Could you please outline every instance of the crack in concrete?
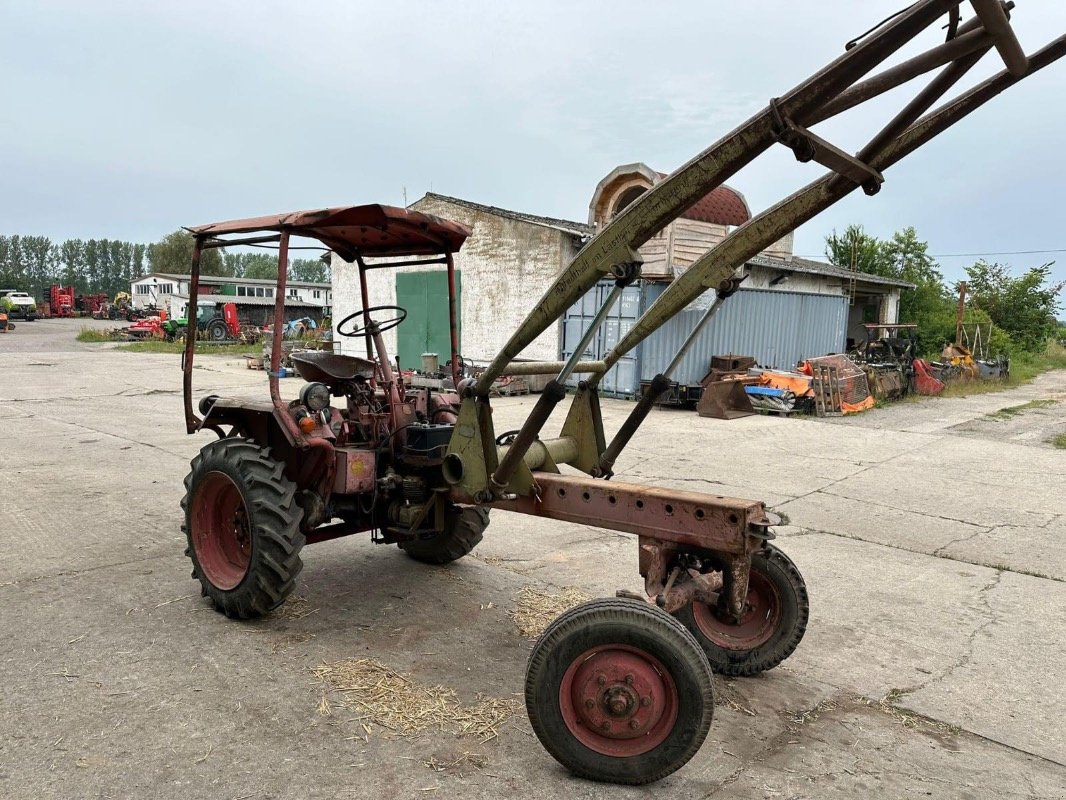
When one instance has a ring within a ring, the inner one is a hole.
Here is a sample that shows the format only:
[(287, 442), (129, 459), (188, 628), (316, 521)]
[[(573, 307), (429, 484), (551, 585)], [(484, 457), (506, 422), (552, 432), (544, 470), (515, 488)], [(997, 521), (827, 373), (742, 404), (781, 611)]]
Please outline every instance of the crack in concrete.
[(863, 498), (858, 498), (819, 489), (812, 493), (821, 493), (827, 496), (851, 501), (899, 512), (906, 513), (943, 521), (948, 521), (979, 528), (979, 532), (987, 530), (988, 526), (983, 526), (968, 520), (961, 519), (893, 505)]
[(939, 557), (943, 557), (947, 549), (957, 544), (968, 542), (977, 536), (983, 534), (989, 534), (999, 528), (1009, 527), (1005, 525), (997, 525), (986, 528), (988, 530), (977, 530), (970, 534), (952, 540), (933, 551), (932, 555)]
[(64, 577), (75, 577), (101, 570), (131, 565), (159, 559), (170, 559), (174, 557), (172, 552), (156, 555), (129, 560), (97, 565), (80, 569), (71, 570), (65, 569), (55, 573), (31, 577), (0, 583), (0, 589), (31, 584)]
[(938, 676), (932, 678), (917, 687), (901, 692), (900, 696), (930, 687), (947, 679), (956, 671), (970, 664), (973, 660), (976, 641), (977, 637), (998, 620), (990, 601), (990, 595), (999, 585), (1005, 570), (997, 569), (991, 580), (979, 591), (978, 596), (983, 608), (985, 620), (973, 630), (967, 638), (965, 650), (960, 657)]
[(54, 423), (66, 425), (128, 442), (132, 444), (149, 448), (183, 460), (189, 459), (186, 454), (178, 453), (157, 445), (134, 438), (124, 436), (101, 429), (95, 428), (81, 423), (63, 419), (57, 419), (35, 414), (28, 414), (28, 418), (35, 419), (40, 418)]
[(735, 769), (707, 794), (701, 800), (707, 800), (717, 795), (725, 789), (731, 786), (753, 766), (760, 764), (792, 744), (796, 744), (804, 729), (808, 724), (817, 721), (824, 713), (836, 710), (838, 702), (843, 703), (850, 699), (850, 695), (840, 693), (824, 699), (811, 708), (790, 714), (786, 710), (785, 715), (788, 722), (782, 730), (768, 739), (763, 747), (756, 752), (750, 759)]
[(811, 528), (803, 528), (804, 533), (794, 533), (781, 537), (781, 541), (785, 542), (791, 539), (817, 534), (829, 536), (910, 553), (988, 569), (1062, 583), (1066, 583), (1066, 579), (1050, 575), (1037, 573), (1021, 569), (1015, 569), (1005, 565), (997, 564), (991, 564), (948, 555), (917, 550), (901, 545), (866, 539), (856, 535)]
[(926, 448), (929, 444), (924, 441), (921, 445), (898, 453), (882, 461), (871, 463), (864, 467), (846, 476), (833, 480), (826, 484), (803, 494), (797, 496), (779, 505), (784, 505), (826, 490), (838, 484), (858, 476), (869, 470), (888, 464), (894, 460)]

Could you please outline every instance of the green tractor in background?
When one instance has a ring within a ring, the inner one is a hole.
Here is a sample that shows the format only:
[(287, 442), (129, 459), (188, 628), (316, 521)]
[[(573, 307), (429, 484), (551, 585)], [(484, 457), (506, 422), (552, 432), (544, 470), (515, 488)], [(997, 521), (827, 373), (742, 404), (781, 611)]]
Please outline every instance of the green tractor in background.
[[(197, 337), (209, 341), (218, 343), (240, 339), (248, 341), (259, 340), (259, 329), (251, 325), (243, 325), (238, 321), (236, 305), (232, 302), (220, 304), (215, 300), (206, 300), (200, 299), (197, 304), (196, 323)], [(167, 319), (161, 325), (164, 336), (167, 341), (174, 341), (185, 335), (189, 322), (186, 310), (186, 316)]]

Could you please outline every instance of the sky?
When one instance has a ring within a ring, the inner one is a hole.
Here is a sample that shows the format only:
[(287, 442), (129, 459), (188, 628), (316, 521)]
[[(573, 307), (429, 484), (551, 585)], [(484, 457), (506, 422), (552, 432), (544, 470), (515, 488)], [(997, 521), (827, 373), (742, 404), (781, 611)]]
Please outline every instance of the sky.
[[(639, 160), (664, 173), (673, 170), (841, 53), (844, 43), (903, 6), (902, 0), (713, 2), (547, 2), (401, 2), (201, 2), (64, 2), (0, 0), (0, 233), (152, 241), (181, 226), (281, 211), (373, 202), (401, 205), (431, 191), (525, 212), (585, 221), (595, 184), (616, 166)], [(953, 280), (977, 257), (957, 254), (1063, 250), (1022, 255), (987, 255), (1019, 270), (1055, 259), (1054, 276), (1066, 281), (1066, 162), (1060, 154), (1066, 125), (1066, 60), (1026, 79), (889, 171), (882, 192), (872, 199), (857, 192), (797, 231), (795, 254), (822, 258), (825, 235), (855, 222), (880, 237), (912, 224)], [(729, 180), (758, 212), (821, 174), (822, 168), (799, 163), (780, 145)], [(815, 129), (852, 153), (917, 91), (906, 87)], [(1029, 52), (1066, 32), (1066, 4), (1055, 0), (1018, 0), (1012, 23)], [(971, 75), (966, 86), (1003, 68), (993, 51)], [(943, 35), (931, 29), (919, 42), (930, 47)]]

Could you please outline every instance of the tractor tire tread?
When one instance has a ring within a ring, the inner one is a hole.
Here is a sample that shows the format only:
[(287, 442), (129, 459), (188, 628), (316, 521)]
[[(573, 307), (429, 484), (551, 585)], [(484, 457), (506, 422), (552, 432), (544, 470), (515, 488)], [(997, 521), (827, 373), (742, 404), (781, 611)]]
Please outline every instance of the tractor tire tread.
[(397, 545), (410, 557), (421, 562), (434, 565), (445, 565), (466, 556), (482, 541), (483, 533), (489, 522), (489, 514), (486, 509), (475, 506), (450, 506), (446, 512), (447, 518), (445, 530), (429, 538), (404, 541)]
[[(269, 449), (249, 440), (231, 437), (209, 443), (192, 459), (189, 472), (184, 481), (186, 493), (181, 502), (185, 518), (182, 528), (187, 540), (186, 554), (193, 562), (193, 576), (200, 581), (203, 595), (210, 599), (216, 610), (231, 618), (246, 619), (262, 616), (277, 608), (295, 588), (295, 579), (303, 567), (300, 551), (306, 540), (300, 529), (301, 510), (295, 501), (296, 486), (284, 476), (282, 465), (271, 458)], [(191, 529), (190, 501), (198, 475), (210, 467), (225, 472), (239, 484), (255, 529), (252, 559), (244, 579), (232, 590), (221, 590), (211, 584), (196, 561)]]
[(686, 606), (677, 613), (678, 618), (702, 645), (715, 672), (730, 677), (749, 677), (775, 668), (794, 652), (804, 636), (809, 618), (809, 597), (805, 582), (797, 566), (785, 553), (775, 546), (768, 544), (758, 556), (766, 562), (768, 574), (773, 581), (775, 569), (784, 583), (780, 588), (790, 590), (791, 597), (786, 599), (795, 606), (782, 613), (786, 618), (785, 626), (774, 639), (746, 653), (730, 653), (719, 648), (704, 637), (698, 628), (690, 606)]
[[(686, 627), (673, 617), (647, 602), (624, 598), (604, 598), (584, 603), (568, 610), (553, 621), (538, 638), (528, 660), (525, 699), (528, 715), (535, 734), (550, 754), (580, 778), (629, 785), (641, 785), (657, 781), (676, 771), (691, 759), (701, 747), (712, 723), (715, 698), (712, 670), (703, 649)], [(539, 682), (552, 668), (558, 669), (559, 651), (566, 652), (568, 640), (578, 637), (584, 642), (571, 650), (596, 645), (594, 636), (587, 631), (598, 623), (607, 624), (632, 636), (669, 641), (669, 653), (656, 655), (668, 667), (680, 669), (673, 677), (679, 689), (682, 714), (695, 713), (695, 719), (677, 724), (684, 729), (681, 741), (661, 745), (651, 752), (627, 759), (589, 756), (569, 733), (561, 734), (551, 718), (556, 712), (558, 700), (539, 696), (544, 691)]]

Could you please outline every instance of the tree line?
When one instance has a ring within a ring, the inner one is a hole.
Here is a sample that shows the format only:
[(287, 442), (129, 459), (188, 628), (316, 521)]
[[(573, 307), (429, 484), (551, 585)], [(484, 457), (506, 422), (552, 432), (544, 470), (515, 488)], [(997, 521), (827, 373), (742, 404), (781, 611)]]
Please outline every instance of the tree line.
[[(835, 265), (913, 283), (916, 289), (902, 291), (898, 316), (900, 323), (917, 323), (920, 348), (927, 355), (938, 354), (943, 345), (955, 341), (959, 283), (946, 283), (939, 264), (928, 252), (928, 243), (920, 239), (912, 226), (897, 232), (889, 239), (879, 239), (865, 232), (861, 226), (851, 225), (840, 235), (835, 231), (826, 238), (826, 257)], [(1018, 275), (1007, 265), (980, 260), (965, 269), (967, 289), (964, 324), (971, 331), (981, 325), (983, 342), (990, 355), (1041, 351), (1050, 337), (1063, 337), (1062, 324), (1055, 318), (1061, 306), (1059, 299), (1066, 283), (1051, 281), (1053, 262), (1030, 268)]]
[[(51, 284), (74, 286), (77, 294), (106, 293), (110, 298), (120, 291), (129, 291), (131, 282), (152, 272), (189, 274), (194, 240), (188, 232), (179, 230), (167, 235), (157, 242), (149, 244), (103, 239), (71, 239), (55, 242), (44, 236), (0, 235), (0, 288), (25, 291), (38, 298), (45, 299)], [(201, 259), (201, 274), (237, 278), (275, 278), (277, 274), (277, 256), (269, 252), (228, 252), (224, 249), (205, 250)], [(330, 266), (320, 259), (290, 259), (288, 279), (321, 282), (330, 282)]]

